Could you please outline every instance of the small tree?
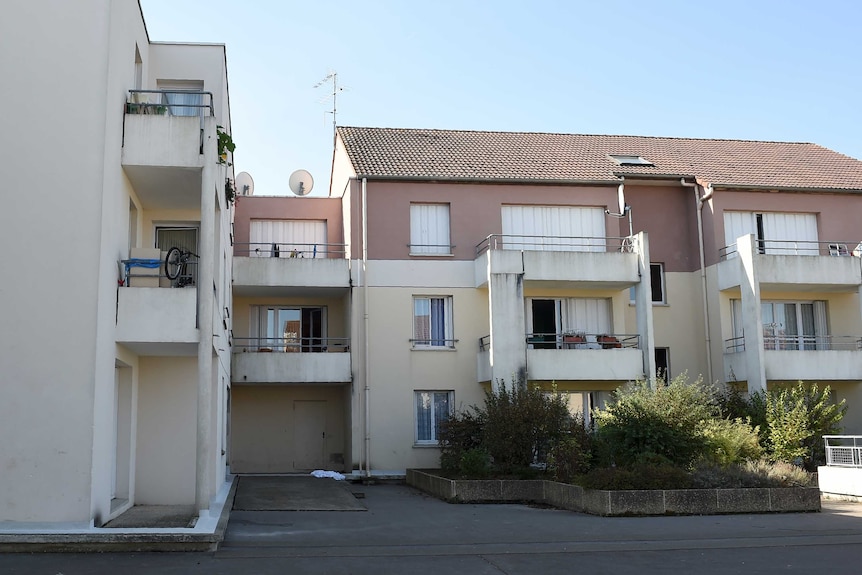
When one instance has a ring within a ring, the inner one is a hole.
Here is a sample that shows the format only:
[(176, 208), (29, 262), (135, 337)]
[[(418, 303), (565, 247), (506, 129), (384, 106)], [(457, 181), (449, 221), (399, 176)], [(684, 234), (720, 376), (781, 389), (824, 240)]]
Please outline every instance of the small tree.
[(840, 423), (846, 411), (845, 400), (837, 404), (831, 402), (831, 390), (828, 385), (821, 391), (815, 383), (807, 387), (801, 380), (795, 387), (770, 392), (766, 397), (766, 419), (769, 431), (769, 446), (773, 460), (802, 464), (807, 470), (814, 470), (817, 465), (825, 462), (825, 448), (823, 444), (822, 435), (839, 433)]

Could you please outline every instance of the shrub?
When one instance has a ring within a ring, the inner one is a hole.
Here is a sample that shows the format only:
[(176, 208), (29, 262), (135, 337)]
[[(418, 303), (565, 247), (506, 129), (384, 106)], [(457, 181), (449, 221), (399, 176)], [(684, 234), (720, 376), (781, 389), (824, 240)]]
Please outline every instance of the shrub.
[(705, 461), (723, 466), (759, 458), (763, 456), (763, 449), (759, 443), (758, 428), (754, 428), (745, 421), (739, 418), (735, 419), (709, 419), (702, 422), (701, 432), (705, 440), (705, 449), (703, 455)]
[(487, 477), (491, 473), (490, 456), (486, 450), (482, 448), (472, 448), (462, 452), (457, 472), (464, 477), (481, 479)]
[(481, 446), (482, 440), (482, 432), (484, 425), (484, 415), (474, 408), (470, 410), (454, 414), (443, 422), (438, 430), (438, 437), (441, 450), (441, 456), (440, 463), (443, 470), (451, 472), (459, 472), (464, 454)]
[(837, 404), (831, 403), (831, 388), (827, 386), (821, 390), (814, 384), (807, 386), (801, 381), (791, 389), (783, 389), (768, 393), (766, 400), (766, 418), (769, 431), (768, 440), (772, 458), (777, 461), (799, 463), (809, 470), (815, 469), (818, 464), (825, 463), (825, 449), (822, 438), (823, 435), (838, 433), (846, 408), (844, 400)]
[(570, 482), (577, 476), (584, 474), (589, 470), (592, 459), (591, 439), (589, 431), (585, 428), (582, 415), (572, 417), (569, 435), (552, 447), (548, 456), (548, 468), (556, 481)]
[(624, 386), (613, 393), (610, 404), (606, 408), (594, 411), (594, 418), (598, 425), (598, 433), (604, 445), (609, 446), (616, 465), (628, 466), (648, 458), (658, 456), (678, 465), (687, 466), (705, 451), (706, 440), (700, 432), (701, 422), (714, 416), (717, 412), (714, 392), (701, 384), (701, 379), (689, 384), (685, 373), (665, 385), (660, 384), (651, 389), (646, 382), (638, 382)]
[(691, 476), (684, 469), (671, 465), (636, 464), (630, 467), (610, 467), (593, 469), (578, 479), (578, 483), (584, 488), (606, 490), (649, 490), (686, 489), (692, 486)]
[(773, 486), (782, 487), (813, 486), (817, 485), (815, 475), (806, 471), (798, 466), (782, 461), (773, 462), (763, 459), (760, 460), (747, 462), (741, 465), (745, 470), (749, 472), (765, 478), (771, 482)]
[(509, 473), (528, 467), (534, 463), (544, 463), (551, 447), (566, 435), (571, 426), (571, 418), (565, 400), (559, 394), (548, 394), (537, 388), (530, 389), (526, 385), (515, 383), (509, 388), (501, 383), (498, 390), (487, 392), (484, 409), (478, 410), (484, 422), (482, 445), (490, 453), (495, 467), (502, 473)]

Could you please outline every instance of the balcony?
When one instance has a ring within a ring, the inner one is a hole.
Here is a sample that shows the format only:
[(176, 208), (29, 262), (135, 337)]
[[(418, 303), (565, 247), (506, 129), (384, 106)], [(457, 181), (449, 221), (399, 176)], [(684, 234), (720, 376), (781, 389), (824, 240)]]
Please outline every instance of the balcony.
[[(145, 209), (199, 209), (200, 203), (205, 133), (210, 131), (215, 135), (215, 121), (211, 92), (187, 92), (130, 90), (125, 110), (122, 159), (123, 168)], [(176, 96), (183, 96), (182, 104), (178, 104)]]
[(235, 245), (233, 264), (234, 293), (243, 296), (301, 296), (313, 289), (316, 296), (340, 295), (350, 287), (350, 277), (349, 260), (345, 259), (346, 244), (246, 243)]
[[(838, 336), (766, 337), (764, 342), (763, 359), (767, 381), (829, 381), (858, 380), (862, 369), (862, 336)], [(725, 371), (731, 381), (747, 381), (746, 349), (741, 337), (726, 340), (724, 359)]]
[(233, 343), (232, 370), (232, 382), (237, 384), (278, 383), (298, 384), (311, 383), (348, 383), (352, 380), (350, 342), (348, 338), (296, 338), (292, 340), (257, 338), (234, 338)]
[[(756, 240), (758, 254), (754, 255), (754, 267), (762, 290), (787, 291), (855, 291), (862, 282), (862, 260), (856, 251), (850, 252), (846, 242), (832, 242)], [(722, 248), (717, 270), (719, 290), (738, 288), (747, 277), (735, 245)]]
[(487, 285), (489, 275), (497, 273), (523, 273), (525, 286), (557, 287), (579, 289), (624, 289), (639, 283), (638, 266), (638, 256), (635, 252), (631, 238), (607, 237), (579, 237), (515, 236), (492, 234), (476, 246), (475, 271), (476, 288)]
[[(548, 333), (544, 334), (526, 334), (526, 352), (528, 379), (532, 381), (632, 381), (644, 378), (643, 356), (638, 335), (618, 334), (565, 334)], [(491, 377), (490, 354), (490, 335), (479, 339), (479, 352), (477, 358), (477, 382), (489, 381)]]
[(118, 291), (118, 299), (116, 341), (139, 355), (173, 356), (196, 355), (198, 350), (199, 332), (197, 328), (197, 291), (193, 286), (184, 288), (136, 287), (121, 287)]

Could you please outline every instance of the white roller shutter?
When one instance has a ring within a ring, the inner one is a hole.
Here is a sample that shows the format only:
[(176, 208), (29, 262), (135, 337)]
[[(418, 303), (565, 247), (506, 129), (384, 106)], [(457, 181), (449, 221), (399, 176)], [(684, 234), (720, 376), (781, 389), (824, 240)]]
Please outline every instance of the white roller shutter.
[(780, 213), (763, 213), (762, 218), (766, 254), (813, 255), (818, 255), (819, 251), (817, 243), (818, 239), (816, 219), (816, 214)]
[(410, 254), (451, 254), (450, 240), (449, 204), (412, 204), (410, 208), (411, 228)]
[(736, 257), (736, 243), (738, 238), (745, 235), (752, 234), (757, 238), (757, 228), (755, 214), (751, 212), (742, 212), (724, 211), (725, 245), (727, 248), (727, 258)]
[(605, 217), (603, 209), (582, 207), (532, 206), (502, 206), (502, 227), (504, 238), (504, 249), (550, 251), (605, 251)]
[(327, 251), (326, 240), (326, 221), (308, 220), (251, 220), (250, 225), (250, 256), (267, 257), (275, 255), (282, 257), (288, 257), (294, 254), (300, 257), (324, 257)]

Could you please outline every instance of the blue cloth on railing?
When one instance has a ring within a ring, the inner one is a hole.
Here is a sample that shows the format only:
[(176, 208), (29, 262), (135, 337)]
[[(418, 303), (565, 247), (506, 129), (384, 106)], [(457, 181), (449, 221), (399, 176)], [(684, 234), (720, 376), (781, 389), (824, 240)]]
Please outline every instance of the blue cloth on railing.
[(127, 269), (131, 267), (139, 267), (155, 269), (161, 267), (162, 260), (156, 259), (132, 258), (128, 260), (124, 260), (123, 264), (124, 263)]

